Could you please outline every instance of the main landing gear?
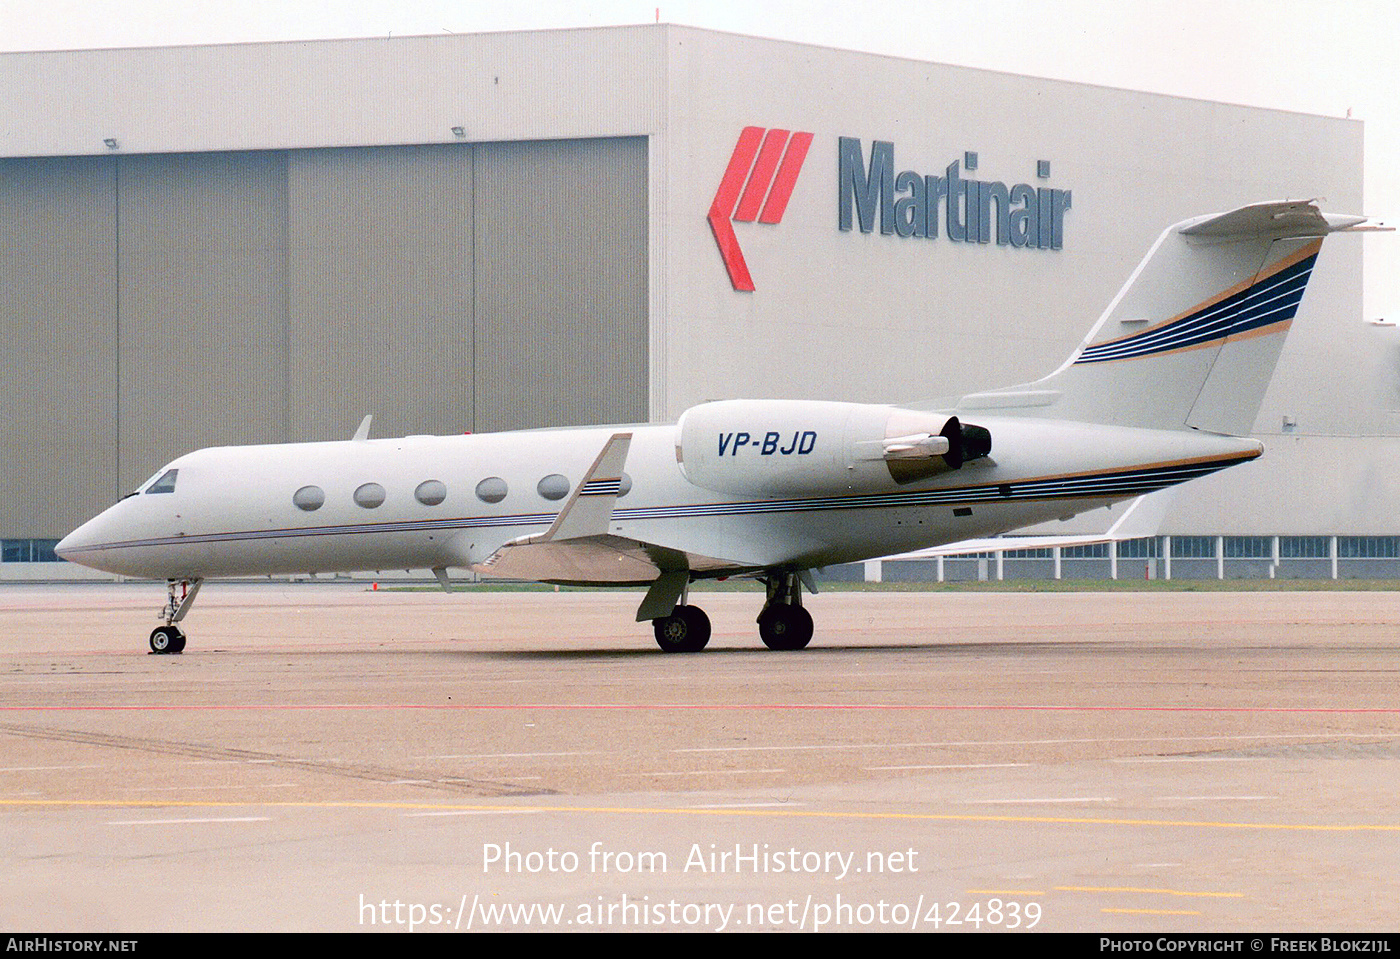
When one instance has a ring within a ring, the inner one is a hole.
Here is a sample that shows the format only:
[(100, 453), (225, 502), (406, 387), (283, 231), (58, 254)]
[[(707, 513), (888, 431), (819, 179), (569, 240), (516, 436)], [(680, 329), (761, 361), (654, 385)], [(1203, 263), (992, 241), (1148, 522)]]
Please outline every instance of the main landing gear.
[[(809, 572), (773, 572), (761, 580), (767, 588), (767, 600), (757, 619), (760, 637), (768, 648), (776, 650), (797, 650), (806, 647), (812, 638), (814, 629), (812, 617), (801, 604), (801, 593), (804, 582), (811, 593), (817, 591)], [(676, 583), (677, 592), (671, 594), (677, 603), (670, 614), (652, 619), (656, 640), (661, 649), (667, 652), (697, 652), (706, 647), (711, 635), (711, 626), (708, 616), (699, 607), (687, 605), (685, 583)]]
[(763, 580), (767, 588), (767, 601), (757, 619), (761, 639), (768, 648), (776, 650), (798, 650), (806, 647), (812, 638), (814, 627), (812, 617), (801, 604), (801, 587), (802, 579), (798, 573), (780, 572)]
[(165, 625), (158, 627), (150, 633), (149, 642), (152, 655), (180, 654), (186, 646), (186, 637), (182, 629), (177, 625), (185, 616), (199, 591), (203, 579), (196, 578), (192, 580), (167, 580), (167, 601), (158, 614), (165, 620)]
[(699, 607), (681, 604), (676, 606), (670, 615), (652, 620), (657, 643), (665, 652), (698, 652), (706, 646), (711, 636), (711, 623), (706, 613)]

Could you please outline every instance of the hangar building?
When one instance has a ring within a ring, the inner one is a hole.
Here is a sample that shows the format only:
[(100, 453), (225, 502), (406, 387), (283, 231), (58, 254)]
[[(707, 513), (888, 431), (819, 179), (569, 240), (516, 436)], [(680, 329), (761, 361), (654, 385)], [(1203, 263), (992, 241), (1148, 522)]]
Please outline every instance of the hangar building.
[[(184, 452), (199, 446), (347, 438), (365, 413), (376, 413), (375, 436), (672, 419), (696, 401), (730, 397), (791, 397), (910, 403), (1034, 379), (1056, 367), (1075, 347), (1160, 231), (1173, 222), (1263, 199), (1322, 196), (1335, 212), (1362, 211), (1361, 122), (1117, 90), (666, 25), (536, 32), (0, 55), (0, 325), (7, 345), (1, 365), (0, 575), (52, 557), (51, 543)], [(1360, 238), (1329, 239), (1254, 429), (1270, 448), (1261, 460), (1193, 484), (1178, 497), (1162, 528), (1197, 559), (1270, 550), (1313, 561), (1394, 556), (1400, 503), (1395, 332), (1362, 323)], [(870, 192), (887, 172), (900, 192), (927, 185), (920, 211), (887, 218)]]

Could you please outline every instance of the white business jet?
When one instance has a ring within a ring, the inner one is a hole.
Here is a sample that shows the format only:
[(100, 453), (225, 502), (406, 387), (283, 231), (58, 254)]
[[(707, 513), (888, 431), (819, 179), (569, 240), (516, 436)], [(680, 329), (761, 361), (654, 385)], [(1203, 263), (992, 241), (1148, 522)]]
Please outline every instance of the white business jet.
[(370, 440), (368, 419), (348, 441), (203, 449), (173, 460), (142, 486), (61, 540), (55, 551), (67, 560), (117, 574), (167, 580), (169, 598), (149, 643), (154, 652), (180, 652), (186, 644), (180, 625), (206, 577), (429, 568), (447, 589), (449, 568), (550, 583), (649, 587), (637, 612), (666, 652), (698, 652), (711, 636), (707, 614), (687, 601), (689, 583), (745, 575), (767, 585), (757, 631), (771, 649), (803, 649), (814, 633), (802, 590), (816, 591), (810, 570), (991, 535), (1129, 499), (1254, 459), (1264, 448), (1248, 434), (1326, 234), (1360, 229), (1366, 218), (1325, 214), (1312, 202), (1279, 200), (1174, 224), (1162, 234), (1081, 344), (1056, 372), (1031, 384), (970, 395), (944, 407), (777, 400), (728, 400), (692, 406), (675, 423)]

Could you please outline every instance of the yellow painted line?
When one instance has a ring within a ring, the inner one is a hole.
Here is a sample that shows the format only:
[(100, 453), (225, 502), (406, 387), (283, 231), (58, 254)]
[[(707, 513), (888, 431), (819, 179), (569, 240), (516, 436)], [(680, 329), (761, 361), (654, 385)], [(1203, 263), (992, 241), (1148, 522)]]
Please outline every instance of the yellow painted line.
[(825, 811), (816, 810), (671, 807), (555, 806), (515, 804), (447, 804), (377, 801), (309, 801), (297, 802), (154, 800), (48, 800), (0, 799), (0, 808), (113, 808), (229, 808), (306, 809), (537, 811), (563, 813), (707, 816), (740, 816), (753, 818), (828, 819), (879, 821), (965, 822), (1110, 826), (1148, 826), (1185, 828), (1348, 833), (1367, 832), (1400, 833), (1400, 824), (1325, 824), (1207, 821), (920, 813)]
[(1244, 893), (1226, 892), (1196, 892), (1157, 888), (1127, 887), (1058, 886), (1053, 888), (1057, 891), (1120, 893), (1136, 893), (1191, 897), (1232, 898), (1244, 898)]
[(1199, 916), (1203, 914), (1196, 911), (1172, 910), (1133, 909), (1119, 908), (1104, 908), (1100, 911), (1105, 913), (1126, 914), (1164, 915), (1183, 916)]
[(1042, 890), (1002, 890), (988, 889), (984, 890), (974, 889), (969, 889), (964, 891), (969, 895), (1008, 895), (1031, 896), (1040, 896), (1046, 893)]

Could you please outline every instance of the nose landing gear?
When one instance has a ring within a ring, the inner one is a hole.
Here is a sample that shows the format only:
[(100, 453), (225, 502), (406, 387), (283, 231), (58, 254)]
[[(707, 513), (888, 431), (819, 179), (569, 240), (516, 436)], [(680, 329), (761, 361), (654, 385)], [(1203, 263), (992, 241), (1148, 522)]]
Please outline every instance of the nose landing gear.
[(186, 636), (178, 626), (172, 624), (158, 627), (150, 634), (149, 643), (152, 654), (177, 654), (183, 651), (186, 644)]
[(150, 633), (149, 642), (151, 653), (156, 655), (179, 654), (185, 649), (186, 636), (177, 624), (182, 620), (192, 605), (202, 583), (201, 577), (190, 580), (167, 580), (167, 601), (158, 614), (165, 620), (165, 625), (158, 627)]

